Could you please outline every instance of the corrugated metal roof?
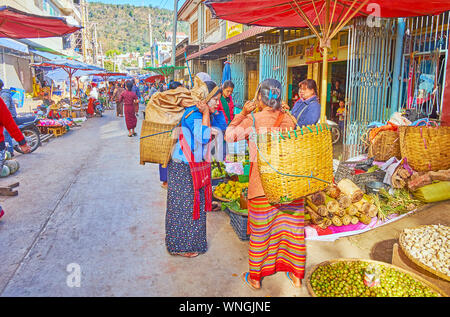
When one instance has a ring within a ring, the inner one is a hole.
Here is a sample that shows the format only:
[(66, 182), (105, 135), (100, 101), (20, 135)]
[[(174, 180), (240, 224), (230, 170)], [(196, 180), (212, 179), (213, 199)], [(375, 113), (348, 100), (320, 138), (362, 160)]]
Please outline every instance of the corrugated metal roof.
[(234, 44), (249, 38), (268, 31), (275, 29), (274, 27), (263, 27), (255, 26), (237, 35), (222, 41), (209, 46), (200, 51), (193, 54), (187, 56), (187, 60), (190, 60), (224, 47)]

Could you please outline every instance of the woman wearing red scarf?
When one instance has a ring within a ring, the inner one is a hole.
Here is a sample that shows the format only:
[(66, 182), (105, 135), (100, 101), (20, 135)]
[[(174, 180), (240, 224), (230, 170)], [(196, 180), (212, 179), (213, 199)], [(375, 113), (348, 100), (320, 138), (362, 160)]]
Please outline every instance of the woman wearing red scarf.
[(234, 89), (234, 85), (232, 81), (228, 80), (223, 83), (222, 88), (222, 95), (217, 110), (223, 113), (224, 116), (227, 124), (228, 124), (233, 120), (234, 116), (234, 105), (232, 99), (232, 94)]

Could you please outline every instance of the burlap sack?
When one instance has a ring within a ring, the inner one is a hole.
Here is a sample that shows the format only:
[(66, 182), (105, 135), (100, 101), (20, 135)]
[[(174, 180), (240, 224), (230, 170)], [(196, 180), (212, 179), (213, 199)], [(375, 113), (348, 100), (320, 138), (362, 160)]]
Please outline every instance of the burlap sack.
[(195, 76), (194, 81), (194, 87), (190, 90), (184, 87), (178, 87), (177, 89), (154, 93), (146, 106), (145, 115), (145, 121), (155, 122), (163, 124), (177, 124), (181, 119), (185, 108), (195, 105), (201, 100), (205, 99), (208, 94), (208, 89), (205, 83)]

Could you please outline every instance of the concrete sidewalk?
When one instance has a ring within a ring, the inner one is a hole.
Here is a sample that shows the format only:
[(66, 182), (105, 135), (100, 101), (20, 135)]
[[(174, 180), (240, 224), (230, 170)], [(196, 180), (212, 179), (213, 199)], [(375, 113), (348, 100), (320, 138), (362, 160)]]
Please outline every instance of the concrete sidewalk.
[[(7, 213), (0, 222), (0, 261), (2, 268), (0, 275), (0, 295), (5, 296), (246, 296), (309, 296), (305, 286), (298, 290), (294, 289), (282, 273), (263, 279), (262, 290), (255, 292), (246, 287), (238, 275), (248, 269), (248, 243), (240, 241), (229, 224), (229, 217), (222, 212), (209, 213), (207, 221), (208, 253), (192, 259), (170, 256), (164, 247), (166, 191), (160, 187), (158, 165), (139, 165), (139, 139), (127, 137), (124, 118), (116, 118), (113, 111), (107, 111), (104, 118), (90, 118), (84, 125), (59, 138), (53, 139), (31, 155), (16, 155), (22, 167), (15, 175), (0, 180), (2, 186), (20, 181), (19, 196), (10, 198), (1, 197), (0, 202)], [(360, 235), (340, 239), (334, 242), (307, 242), (307, 273), (315, 265), (325, 260), (348, 257), (368, 258), (389, 262), (393, 244), (402, 228), (434, 223), (450, 225), (450, 202), (445, 202), (428, 206), (401, 220)], [(69, 287), (71, 275), (73, 266), (81, 269), (80, 287)], [(140, 130), (142, 114), (137, 125)]]

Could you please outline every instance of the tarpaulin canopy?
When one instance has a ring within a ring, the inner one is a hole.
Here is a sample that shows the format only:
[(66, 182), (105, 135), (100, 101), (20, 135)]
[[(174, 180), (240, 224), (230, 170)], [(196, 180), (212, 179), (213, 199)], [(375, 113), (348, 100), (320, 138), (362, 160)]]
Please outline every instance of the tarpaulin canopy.
[(30, 53), (31, 52), (35, 54), (45, 58), (49, 60), (54, 60), (63, 58), (63, 56), (54, 54), (52, 53), (47, 52), (34, 49), (30, 49)]
[(435, 15), (450, 10), (450, 1), (446, 0), (432, 0), (428, 1), (418, 0), (340, 0), (336, 1), (330, 0), (273, 0), (269, 1), (263, 0), (206, 0), (205, 3), (211, 10), (214, 17), (239, 23), (263, 26), (270, 26), (282, 28), (295, 28), (310, 27), (309, 22), (303, 17), (307, 17), (313, 26), (325, 25), (327, 14), (326, 6), (328, 2), (332, 13), (332, 17), (329, 22), (342, 22), (351, 15), (356, 17), (372, 15), (387, 18), (420, 16), (425, 15)]
[[(59, 59), (57, 60), (53, 60), (37, 63), (30, 64), (30, 66), (37, 67), (46, 67), (59, 68), (63, 70), (68, 74), (70, 86), (72, 82), (72, 77), (75, 76), (76, 72), (81, 70), (82, 71), (90, 71), (103, 72), (106, 70), (97, 66), (86, 64), (78, 61), (67, 59)], [(70, 106), (72, 106), (72, 89), (69, 89), (70, 93)]]
[(176, 70), (183, 69), (187, 67), (185, 66), (181, 66), (163, 65), (165, 66), (157, 67), (148, 67), (143, 69), (145, 70), (149, 70), (166, 77), (173, 73)]
[(148, 77), (143, 80), (146, 82), (151, 83), (155, 83), (156, 81), (161, 82), (165, 80), (165, 77), (162, 75), (154, 75), (149, 77)]
[[(69, 79), (69, 74), (64, 70), (60, 68), (58, 68), (53, 70), (46, 72), (44, 76), (51, 80), (56, 82), (60, 82), (65, 81)], [(82, 70), (76, 70), (72, 75), (72, 77), (76, 77), (77, 78), (85, 76), (89, 76), (93, 75), (97, 73), (97, 71), (91, 71), (93, 70), (88, 71)]]
[(17, 51), (27, 54), (29, 53), (29, 51), (28, 46), (24, 44), (14, 40), (6, 38), (0, 38), (0, 46), (2, 47), (4, 47)]
[(134, 78), (131, 76), (114, 76), (112, 77), (111, 77), (107, 80), (109, 81), (113, 81), (126, 80), (130, 80)]
[(80, 29), (80, 26), (68, 25), (66, 18), (57, 17), (43, 16), (27, 13), (8, 6), (0, 6), (0, 37), (13, 38), (11, 39), (32, 38), (37, 38), (60, 37), (74, 32)]
[(450, 10), (450, 0), (432, 0), (428, 1), (418, 0), (273, 0), (269, 1), (259, 0), (205, 0), (205, 5), (211, 10), (213, 18), (217, 18), (243, 24), (284, 28), (301, 28), (308, 27), (319, 39), (323, 57), (321, 96), (321, 123), (326, 121), (325, 112), (327, 95), (328, 53), (331, 41), (338, 33), (345, 26), (355, 17), (366, 17), (371, 16), (375, 17), (390, 18), (420, 16), (440, 14)]

